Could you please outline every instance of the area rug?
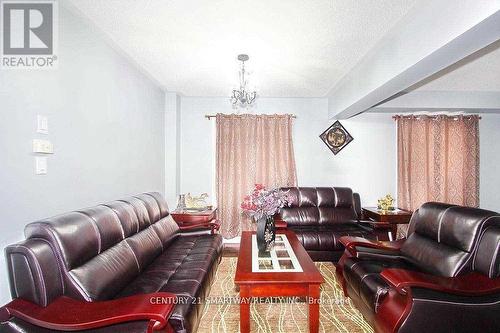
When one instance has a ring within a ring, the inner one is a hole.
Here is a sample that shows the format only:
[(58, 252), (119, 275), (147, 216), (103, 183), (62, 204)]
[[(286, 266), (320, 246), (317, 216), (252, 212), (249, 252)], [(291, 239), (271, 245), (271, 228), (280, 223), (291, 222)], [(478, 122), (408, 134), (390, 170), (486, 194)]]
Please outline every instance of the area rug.
[[(200, 333), (232, 333), (239, 332), (239, 305), (234, 301), (238, 296), (233, 280), (235, 275), (237, 258), (224, 257), (218, 269), (216, 278), (206, 303), (198, 331)], [(359, 311), (354, 307), (349, 299), (344, 297), (341, 287), (336, 281), (334, 264), (329, 263), (315, 263), (326, 281), (321, 288), (320, 325), (320, 332), (329, 333), (337, 332), (356, 333), (360, 332), (370, 333), (374, 331), (363, 318)], [(263, 333), (280, 332), (278, 333), (308, 332), (307, 304), (298, 302), (280, 302), (273, 299), (273, 302), (255, 303), (251, 304), (251, 326), (252, 332)]]

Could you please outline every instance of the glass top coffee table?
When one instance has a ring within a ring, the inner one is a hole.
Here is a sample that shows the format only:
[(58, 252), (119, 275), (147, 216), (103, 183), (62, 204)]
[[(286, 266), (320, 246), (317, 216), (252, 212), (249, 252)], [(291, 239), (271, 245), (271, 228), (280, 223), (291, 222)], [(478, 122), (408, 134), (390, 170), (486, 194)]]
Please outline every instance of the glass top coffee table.
[(252, 272), (303, 272), (302, 268), (294, 252), (286, 235), (284, 234), (277, 234), (275, 240), (275, 246), (271, 251), (265, 254), (259, 254), (257, 243), (257, 238), (255, 234), (252, 234)]
[(242, 232), (240, 248), (235, 278), (235, 284), (240, 288), (240, 333), (250, 333), (250, 304), (248, 300), (252, 297), (305, 297), (309, 307), (309, 331), (316, 333), (319, 329), (319, 308), (320, 286), (324, 281), (319, 271), (294, 233), (290, 231), (285, 231), (277, 233), (274, 249), (267, 255), (260, 255), (257, 249), (256, 236), (254, 232)]

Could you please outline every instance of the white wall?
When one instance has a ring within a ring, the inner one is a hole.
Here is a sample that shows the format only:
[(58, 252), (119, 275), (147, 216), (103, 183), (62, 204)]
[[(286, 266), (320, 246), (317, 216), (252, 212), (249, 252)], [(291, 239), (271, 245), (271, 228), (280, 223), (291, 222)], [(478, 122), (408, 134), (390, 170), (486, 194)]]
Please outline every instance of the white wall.
[[(391, 114), (383, 113), (366, 113), (341, 122), (355, 139), (337, 155), (333, 155), (318, 137), (333, 121), (328, 119), (327, 98), (260, 98), (252, 113), (291, 113), (297, 115), (294, 124), (294, 143), (299, 186), (347, 186), (360, 193), (363, 205), (375, 205), (378, 198), (388, 193), (397, 195), (397, 149), (396, 126)], [(233, 113), (227, 98), (212, 98), (182, 97), (181, 101), (180, 144), (180, 193), (190, 192), (197, 194), (204, 192), (211, 193), (212, 201), (215, 197), (214, 188), (214, 174), (215, 119), (207, 120), (204, 114)], [(483, 114), (480, 123), (480, 203), (482, 208), (500, 211), (500, 174), (497, 169), (500, 162), (500, 114)]]
[[(396, 194), (396, 135), (394, 122), (389, 114), (366, 114), (341, 122), (355, 139), (335, 157), (318, 136), (334, 122), (328, 119), (327, 98), (260, 98), (252, 112), (259, 113), (290, 113), (295, 115), (293, 136), (299, 186), (347, 186), (360, 193), (364, 205), (374, 205), (378, 198), (388, 193)], [(215, 172), (214, 167), (214, 126), (215, 120), (206, 120), (204, 114), (232, 113), (233, 111), (227, 98), (208, 98), (182, 97), (181, 102), (181, 138), (180, 189), (181, 193), (189, 192), (198, 194), (202, 192), (212, 193), (211, 198), (214, 198), (213, 185)]]
[(480, 206), (482, 208), (500, 212), (500, 172), (499, 168), (500, 164), (500, 114), (481, 114), (482, 118), (480, 121)]
[[(60, 6), (59, 69), (50, 71), (0, 71), (0, 248), (23, 239), (23, 226), (32, 221), (68, 211), (147, 191), (164, 191), (164, 159), (163, 92), (106, 43), (90, 26)], [(34, 176), (34, 158), (31, 152), (31, 139), (45, 137), (53, 141), (55, 154), (48, 157), (48, 175)], [(4, 256), (0, 254), (0, 304), (6, 303), (10, 297)], [(49, 119), (49, 136), (35, 134), (36, 114), (48, 115)]]
[(176, 93), (168, 92), (165, 95), (165, 118), (164, 116), (165, 125), (165, 198), (170, 205), (169, 208), (175, 208), (176, 199), (180, 191), (180, 98)]

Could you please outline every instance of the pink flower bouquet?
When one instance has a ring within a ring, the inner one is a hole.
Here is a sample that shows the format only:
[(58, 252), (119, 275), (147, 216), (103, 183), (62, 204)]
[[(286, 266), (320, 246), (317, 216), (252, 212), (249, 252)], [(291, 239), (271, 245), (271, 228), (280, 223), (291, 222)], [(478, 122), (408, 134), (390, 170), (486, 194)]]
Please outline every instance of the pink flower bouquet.
[(279, 189), (266, 189), (266, 187), (261, 184), (256, 184), (251, 194), (244, 197), (244, 200), (241, 204), (241, 208), (243, 212), (257, 221), (258, 220), (264, 217), (271, 217), (278, 213), (282, 207), (289, 206), (289, 201), (290, 201), (288, 193)]

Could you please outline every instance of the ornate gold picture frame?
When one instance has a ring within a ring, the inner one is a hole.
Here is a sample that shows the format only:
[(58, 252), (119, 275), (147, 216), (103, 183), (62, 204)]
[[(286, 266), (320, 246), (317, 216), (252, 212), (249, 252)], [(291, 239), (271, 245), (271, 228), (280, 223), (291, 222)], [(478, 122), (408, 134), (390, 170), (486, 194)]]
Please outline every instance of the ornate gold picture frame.
[(339, 121), (337, 121), (333, 124), (319, 136), (322, 140), (335, 155), (339, 152), (353, 140), (353, 138), (347, 130), (343, 126)]

